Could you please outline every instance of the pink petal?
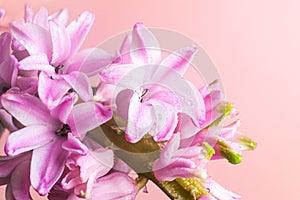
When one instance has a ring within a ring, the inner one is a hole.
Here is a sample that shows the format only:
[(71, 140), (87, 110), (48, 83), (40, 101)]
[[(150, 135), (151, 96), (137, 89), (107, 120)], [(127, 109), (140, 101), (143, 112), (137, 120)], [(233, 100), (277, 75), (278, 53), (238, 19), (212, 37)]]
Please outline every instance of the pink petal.
[[(1, 122), (4, 126), (6, 128), (10, 131), (12, 132), (13, 131), (17, 130), (17, 129), (14, 124), (13, 119), (13, 117), (3, 109), (0, 109), (0, 120)], [(1, 124), (0, 126), (2, 126)], [(1, 133), (0, 135), (1, 137)]]
[(0, 9), (0, 22), (2, 20), (5, 15), (5, 10), (4, 9)]
[(62, 139), (57, 139), (48, 144), (41, 147), (33, 150), (31, 165), (30, 177), (31, 183), (35, 190), (41, 195), (46, 195), (57, 181), (60, 177), (64, 169), (66, 160), (69, 153), (61, 148), (62, 143), (66, 140)]
[(69, 73), (73, 71), (80, 71), (84, 73), (88, 76), (93, 76), (99, 73), (103, 68), (111, 63), (113, 58), (112, 55), (105, 51), (99, 48), (91, 48), (89, 49), (85, 49), (76, 54), (72, 59), (68, 61), (67, 68), (67, 73)]
[(15, 168), (17, 166), (21, 163), (29, 159), (30, 159), (30, 154), (23, 154), (16, 156), (12, 157), (6, 156), (1, 156), (0, 159), (0, 177), (1, 179), (9, 177)]
[(26, 93), (31, 94), (33, 95), (37, 93), (38, 87), (38, 79), (34, 77), (21, 77), (19, 76), (16, 81), (16, 86), (22, 91)]
[(178, 120), (177, 117), (177, 113), (174, 108), (170, 105), (162, 101), (152, 99), (148, 101), (148, 102), (152, 104), (155, 115), (154, 117), (155, 125), (154, 124), (155, 129), (152, 129), (150, 132), (156, 142), (159, 142), (169, 140), (173, 134), (177, 125)]
[(55, 120), (49, 116), (50, 113), (43, 103), (37, 97), (27, 94), (19, 93), (11, 90), (2, 95), (1, 100), (3, 107), (11, 114), (20, 122), (25, 126), (41, 124), (47, 125), (56, 123), (56, 120)]
[(32, 9), (29, 5), (25, 5), (25, 11), (24, 18), (25, 22), (31, 22), (32, 24), (33, 21), (34, 13)]
[(85, 155), (87, 154), (88, 150), (88, 148), (70, 133), (68, 135), (68, 139), (62, 144), (62, 148), (67, 151), (74, 154)]
[(55, 130), (52, 129), (44, 125), (33, 125), (26, 127), (10, 134), (7, 140), (5, 147), (5, 151), (8, 155), (12, 156), (15, 155), (38, 148), (44, 145), (53, 141), (53, 139), (57, 137), (55, 134)]
[(71, 89), (72, 88), (76, 91), (80, 98), (84, 101), (89, 101), (92, 97), (93, 93), (92, 90), (88, 77), (84, 73), (75, 71), (65, 75), (60, 76), (70, 85)]
[(197, 52), (197, 47), (195, 46), (191, 46), (189, 47), (183, 48), (176, 51), (171, 54), (164, 59), (160, 64), (160, 65), (171, 68), (180, 74), (183, 75), (186, 71)]
[[(110, 174), (101, 178), (97, 179), (97, 183), (94, 188), (92, 196), (93, 199), (123, 199), (135, 199), (135, 198), (137, 191), (137, 186), (132, 178), (128, 176), (129, 175), (122, 173), (116, 172), (111, 174)], [(114, 189), (116, 188), (120, 188), (118, 190)]]
[(161, 155), (157, 163), (157, 165), (158, 163), (160, 168), (164, 167), (170, 164), (173, 156), (178, 149), (180, 145), (180, 134), (174, 134), (173, 136), (168, 142), (164, 149), (162, 150)]
[(180, 119), (179, 126), (177, 131), (180, 132), (182, 140), (183, 139), (189, 138), (197, 134), (200, 130), (193, 122), (191, 118), (185, 114), (182, 113), (179, 118)]
[(24, 20), (17, 20), (19, 21), (15, 21), (10, 24), (10, 30), (12, 34), (26, 49), (31, 55), (42, 53), (46, 54), (49, 61), (52, 55), (52, 50), (51, 37), (48, 31), (45, 29), (35, 24), (29, 23), (25, 23)]
[(130, 103), (128, 113), (128, 122), (126, 130), (126, 138), (128, 142), (134, 143), (140, 140), (152, 127), (154, 122), (153, 121), (153, 115), (154, 115), (152, 106), (150, 104), (142, 103), (141, 103), (137, 93), (134, 93), (130, 101)]
[(67, 173), (64, 177), (61, 182), (62, 187), (66, 190), (70, 190), (83, 183), (83, 180), (82, 182), (80, 175), (80, 171), (78, 167), (76, 170), (73, 170)]
[(119, 81), (124, 78), (127, 80), (123, 80), (123, 82), (130, 81), (128, 80), (132, 77), (128, 76), (127, 76), (129, 72), (139, 67), (137, 65), (127, 64), (121, 65), (115, 64), (117, 65), (111, 65), (103, 69), (100, 73), (100, 77), (102, 81), (108, 84), (112, 84), (117, 85)]
[(3, 32), (5, 33), (1, 33), (0, 38), (0, 44), (2, 48), (0, 48), (0, 63), (4, 62), (6, 58), (7, 59), (10, 55), (10, 48), (9, 48), (12, 38), (10, 33), (9, 33)]
[(38, 25), (43, 28), (47, 30), (49, 26), (48, 23), (48, 11), (45, 7), (41, 7), (37, 13), (35, 15), (33, 19), (33, 23)]
[(12, 86), (13, 87), (14, 87), (16, 83), (16, 79), (18, 74), (18, 70), (17, 65), (18, 67), (18, 62), (16, 58), (13, 55), (9, 55), (4, 62), (0, 63), (0, 78), (4, 80), (7, 84)]
[(30, 178), (29, 174), (30, 170), (30, 160), (26, 160), (26, 161), (21, 163), (21, 164), (16, 167), (12, 174), (10, 182), (13, 195), (15, 199), (31, 199), (29, 190), (30, 188)]
[(50, 109), (52, 109), (57, 106), (61, 102), (63, 97), (67, 94), (68, 90), (72, 87), (60, 76), (52, 76), (52, 78), (51, 78), (46, 74), (42, 72), (39, 75), (38, 90), (39, 97), (44, 104)]
[(104, 107), (101, 103), (93, 102), (87, 102), (85, 103), (77, 104), (72, 111), (68, 120), (68, 123), (71, 128), (73, 134), (78, 137), (82, 139), (84, 138), (87, 132), (97, 127), (102, 124), (111, 119), (112, 115), (112, 111), (110, 108)]
[(142, 66), (140, 65), (151, 64), (156, 64), (160, 62), (161, 60), (161, 51), (157, 40), (150, 30), (145, 27), (142, 23), (136, 23), (134, 27), (132, 33), (132, 42), (130, 55), (133, 63)]
[(205, 185), (209, 190), (212, 195), (218, 199), (231, 200), (239, 199), (242, 197), (239, 195), (235, 194), (232, 192), (224, 188), (216, 182), (210, 178), (208, 180), (207, 178)]
[(52, 57), (51, 64), (55, 66), (56, 66), (60, 65), (63, 61), (67, 59), (70, 53), (71, 47), (70, 38), (64, 26), (58, 22), (49, 21), (49, 26), (51, 35), (52, 43)]
[(210, 195), (203, 195), (205, 196), (201, 196), (200, 199), (197, 200), (217, 200), (217, 199)]
[(32, 55), (25, 58), (19, 62), (19, 69), (24, 70), (35, 70), (47, 72), (49, 74), (53, 74), (54, 72), (54, 67), (50, 65), (46, 54), (42, 53), (40, 53), (38, 54)]
[(121, 46), (119, 51), (119, 55), (121, 59), (121, 63), (124, 64), (128, 64), (132, 63), (130, 56), (130, 51), (132, 40), (132, 36), (130, 32), (125, 38)]
[(76, 94), (75, 93), (71, 93), (63, 97), (61, 101), (58, 106), (57, 106), (51, 110), (51, 116), (55, 117), (53, 118), (57, 118), (64, 124), (68, 123), (67, 122), (67, 120), (73, 108), (73, 106), (77, 100), (78, 98)]
[(154, 174), (156, 178), (160, 181), (171, 181), (175, 179), (180, 177), (185, 178), (189, 178), (194, 177), (191, 173), (196, 167), (195, 163), (188, 159), (177, 158), (176, 160), (173, 160), (171, 164), (163, 168), (161, 168), (157, 162), (157, 161), (154, 162), (153, 167)]
[(71, 22), (67, 28), (67, 32), (69, 33), (72, 45), (70, 55), (74, 55), (78, 50), (82, 44), (91, 28), (93, 24), (95, 17), (95, 15), (94, 14), (87, 11), (86, 11), (82, 13), (76, 21)]
[(67, 24), (68, 20), (68, 10), (66, 9), (61, 9), (57, 12), (56, 12), (50, 16), (48, 18), (49, 21), (59, 22), (60, 23), (64, 26)]

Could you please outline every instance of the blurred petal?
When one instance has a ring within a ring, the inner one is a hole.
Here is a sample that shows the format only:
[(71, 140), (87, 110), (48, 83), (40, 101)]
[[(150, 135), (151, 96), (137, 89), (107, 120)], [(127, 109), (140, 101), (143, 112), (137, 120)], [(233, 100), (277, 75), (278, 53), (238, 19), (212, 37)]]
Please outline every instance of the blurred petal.
[(21, 163), (21, 164), (16, 167), (11, 176), (10, 182), (13, 195), (15, 199), (31, 199), (30, 194), (30, 190), (29, 192), (30, 186), (30, 178), (29, 174), (30, 170), (30, 160), (26, 160), (26, 161)]
[(132, 33), (132, 42), (130, 54), (132, 62), (135, 64), (139, 65), (152, 64), (156, 64), (160, 62), (161, 60), (161, 51), (157, 40), (155, 37), (148, 28), (147, 28), (141, 23), (136, 23), (134, 27)]
[(64, 26), (58, 23), (50, 21), (49, 24), (50, 31), (51, 35), (52, 43), (52, 57), (51, 64), (55, 65), (53, 66), (57, 66), (60, 64), (66, 59), (67, 59), (70, 53), (71, 47), (70, 39), (68, 34)]
[(44, 145), (51, 142), (56, 137), (55, 132), (56, 131), (44, 125), (32, 125), (27, 127), (26, 127), (10, 134), (8, 138), (5, 146), (5, 150), (7, 154), (11, 156), (20, 154), (21, 153), (35, 149)]
[(57, 181), (60, 177), (64, 169), (66, 160), (69, 153), (61, 148), (62, 144), (65, 140), (63, 139), (57, 139), (48, 144), (41, 147), (33, 150), (31, 165), (30, 177), (31, 183), (35, 190), (41, 195), (46, 195)]
[(0, 22), (2, 20), (5, 14), (5, 10), (4, 9), (0, 9)]
[(182, 75), (184, 74), (189, 66), (189, 65), (197, 52), (197, 47), (195, 46), (191, 46), (189, 47), (183, 48), (176, 51), (171, 54), (164, 59), (160, 64), (161, 65), (167, 67), (169, 67), (173, 69), (177, 72)]
[(6, 177), (9, 177), (16, 166), (20, 165), (20, 163), (21, 163), (29, 159), (30, 159), (29, 154), (23, 154), (16, 156), (12, 157), (8, 156), (0, 156), (0, 178), (2, 179)]
[[(12, 116), (3, 109), (0, 109), (0, 127), (3, 126), (8, 129), (8, 130), (12, 132), (13, 131), (17, 130), (17, 129), (14, 124)], [(1, 132), (0, 135), (1, 137)]]
[(10, 33), (9, 33), (3, 32), (5, 33), (1, 33), (0, 38), (0, 44), (2, 48), (0, 48), (0, 63), (1, 63), (10, 56), (10, 48), (9, 48), (12, 38)]
[(83, 103), (75, 105), (73, 110), (72, 111), (68, 120), (68, 123), (71, 128), (73, 134), (78, 137), (82, 139), (84, 138), (87, 132), (97, 127), (102, 124), (111, 119), (112, 115), (112, 111), (110, 108), (104, 107), (101, 103), (93, 102), (85, 102), (87, 103)]
[(92, 90), (88, 77), (84, 73), (75, 71), (65, 75), (60, 76), (74, 89), (83, 101), (89, 101), (92, 97), (93, 93)]
[(70, 55), (74, 55), (78, 50), (82, 44), (91, 28), (93, 24), (95, 17), (95, 15), (94, 14), (87, 11), (86, 11), (82, 13), (76, 21), (71, 22), (67, 28), (67, 31), (70, 36), (72, 47), (71, 45), (71, 50)]
[(67, 73), (69, 73), (73, 71), (80, 71), (86, 74), (88, 77), (93, 76), (99, 73), (103, 68), (111, 63), (113, 58), (112, 55), (105, 51), (99, 48), (92, 48), (88, 49), (84, 49), (78, 53), (68, 61), (67, 68)]
[(56, 122), (54, 119), (49, 116), (49, 112), (47, 108), (45, 106), (40, 100), (40, 99), (34, 96), (27, 94), (15, 92), (11, 90), (1, 96), (1, 101), (4, 108), (20, 122), (25, 126), (41, 124), (47, 125), (50, 124), (55, 124)]

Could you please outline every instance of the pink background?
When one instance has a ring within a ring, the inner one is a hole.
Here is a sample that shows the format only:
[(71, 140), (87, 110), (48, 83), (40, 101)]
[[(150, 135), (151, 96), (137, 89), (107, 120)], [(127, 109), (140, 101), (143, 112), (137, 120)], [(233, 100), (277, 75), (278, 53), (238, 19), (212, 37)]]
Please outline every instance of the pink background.
[[(294, 1), (260, 0), (230, 0), (212, 1), (196, 0), (182, 1), (176, 0), (154, 1), (121, 1), (113, 0), (104, 2), (96, 1), (40, 1), (0, 0), (0, 6), (8, 11), (4, 22), (23, 16), (23, 3), (29, 3), (36, 10), (43, 4), (52, 12), (62, 7), (68, 8), (73, 19), (84, 10), (89, 10), (96, 13), (96, 21), (92, 30), (87, 39), (85, 46), (93, 46), (122, 31), (130, 29), (135, 22), (141, 21), (147, 26), (167, 28), (183, 33), (204, 47), (216, 65), (222, 77), (228, 100), (232, 101), (240, 113), (240, 118), (242, 122), (241, 130), (256, 140), (259, 145), (255, 152), (246, 153), (243, 163), (237, 166), (232, 166), (223, 161), (210, 164), (209, 171), (214, 178), (228, 188), (242, 195), (244, 200), (277, 199), (300, 199), (300, 162), (299, 149), (300, 135), (298, 126), (300, 117), (299, 112), (300, 82), (299, 73), (300, 61), (300, 25), (299, 2)], [(149, 188), (150, 194), (140, 194), (137, 199), (151, 200), (156, 199), (168, 199), (158, 190), (152, 184)], [(0, 198), (4, 199), (3, 187)]]

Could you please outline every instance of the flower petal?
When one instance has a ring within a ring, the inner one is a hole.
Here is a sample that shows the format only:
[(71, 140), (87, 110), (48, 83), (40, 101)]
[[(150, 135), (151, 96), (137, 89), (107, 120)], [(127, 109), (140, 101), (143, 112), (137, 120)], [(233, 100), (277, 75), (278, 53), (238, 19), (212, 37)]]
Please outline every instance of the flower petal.
[(239, 199), (242, 197), (239, 195), (235, 194), (232, 192), (224, 188), (216, 182), (210, 178), (208, 180), (207, 178), (205, 185), (209, 190), (212, 195), (218, 199), (227, 200), (232, 200)]
[(75, 136), (80, 138), (83, 139), (88, 131), (89, 131), (97, 127), (102, 124), (111, 119), (112, 115), (112, 111), (110, 108), (104, 107), (101, 103), (93, 102), (85, 102), (87, 103), (83, 103), (75, 105), (73, 110), (72, 111), (68, 120), (68, 123), (71, 128), (72, 132)]
[(82, 13), (76, 21), (71, 22), (67, 28), (67, 31), (70, 36), (72, 46), (71, 49), (70, 55), (74, 55), (78, 50), (82, 44), (91, 28), (93, 24), (95, 17), (95, 15), (94, 14), (87, 11), (86, 11)]
[(4, 9), (0, 9), (0, 22), (2, 20), (5, 15), (5, 10)]
[(49, 112), (45, 105), (40, 101), (40, 99), (34, 96), (28, 94), (20, 93), (10, 90), (9, 90), (1, 96), (1, 101), (4, 108), (20, 122), (25, 126), (41, 124), (47, 125), (56, 123), (56, 120), (55, 120), (49, 116)]
[(43, 146), (39, 148), (33, 150), (30, 173), (30, 177), (31, 183), (35, 190), (41, 195), (46, 195), (57, 181), (60, 177), (64, 169), (66, 160), (69, 154), (69, 153), (61, 148), (62, 143), (66, 140), (62, 139), (58, 139)]
[[(136, 184), (133, 179), (126, 174), (124, 173), (115, 172), (101, 178), (97, 179), (97, 182), (94, 188), (92, 196), (93, 199), (123, 199), (135, 199), (136, 194), (138, 189)], [(120, 188), (118, 190), (114, 189), (116, 188)]]
[(99, 48), (91, 48), (89, 49), (85, 49), (79, 52), (73, 57), (68, 61), (67, 68), (67, 73), (69, 73), (73, 71), (80, 71), (84, 73), (89, 77), (98, 74), (103, 68), (111, 63), (113, 59), (112, 55), (105, 51)]
[(155, 124), (155, 129), (153, 129), (149, 132), (152, 136), (153, 134), (153, 139), (157, 142), (165, 141), (170, 139), (174, 132), (178, 122), (177, 113), (173, 107), (167, 103), (153, 99), (147, 101), (152, 104), (155, 115), (155, 120), (154, 118)]
[(60, 9), (60, 10), (56, 12), (50, 16), (48, 18), (49, 22), (50, 21), (58, 22), (65, 26), (67, 24), (68, 20), (68, 10), (66, 9)]
[(42, 53), (38, 53), (27, 57), (23, 59), (19, 62), (19, 69), (24, 70), (35, 70), (47, 72), (47, 73), (52, 74), (54, 73), (54, 67), (50, 65), (46, 54)]
[(153, 115), (154, 117), (153, 109), (151, 105), (152, 104), (141, 103), (139, 98), (136, 92), (134, 92), (130, 101), (130, 103), (128, 113), (128, 122), (126, 130), (126, 138), (128, 142), (134, 143), (140, 140), (152, 127), (154, 122), (153, 121)]
[(131, 80), (129, 76), (126, 76), (129, 72), (139, 67), (136, 65), (128, 64), (120, 65), (116, 64), (118, 65), (111, 65), (105, 68), (100, 72), (100, 76), (101, 80), (102, 81), (108, 84), (112, 84), (117, 85), (120, 80), (124, 78), (127, 79), (122, 81), (124, 82)]
[(57, 66), (61, 64), (65, 59), (67, 59), (70, 53), (71, 47), (70, 38), (64, 26), (58, 22), (49, 21), (49, 26), (51, 35), (52, 43), (52, 57), (51, 64), (55, 66)]
[(11, 174), (15, 168), (17, 166), (21, 163), (31, 158), (28, 156), (31, 155), (30, 154), (25, 154), (27, 153), (12, 157), (6, 156), (0, 156), (0, 177), (1, 179), (6, 178), (8, 178)]
[(5, 33), (1, 33), (0, 38), (0, 44), (2, 48), (0, 48), (0, 63), (4, 62), (6, 58), (7, 59), (10, 55), (10, 48), (9, 48), (12, 38), (10, 33), (9, 33), (3, 32)]
[(38, 25), (43, 28), (47, 30), (49, 25), (48, 24), (48, 12), (47, 8), (43, 7), (41, 7), (38, 12), (37, 12), (33, 18), (33, 23)]
[(57, 136), (55, 134), (55, 130), (52, 129), (44, 125), (32, 125), (19, 130), (10, 134), (7, 140), (5, 147), (5, 151), (8, 155), (12, 156), (17, 155), (21, 153), (35, 149), (53, 141)]
[(154, 174), (156, 178), (160, 181), (171, 181), (175, 179), (180, 177), (183, 178), (189, 178), (194, 177), (191, 173), (196, 167), (195, 163), (188, 159), (176, 158), (176, 160), (173, 160), (170, 165), (167, 166), (163, 168), (160, 167), (157, 161), (154, 162), (153, 167)]
[(75, 71), (65, 75), (60, 76), (76, 91), (80, 98), (84, 101), (89, 101), (92, 97), (93, 94), (91, 86), (88, 78), (87, 75), (81, 72), (77, 72)]
[(63, 124), (66, 124), (67, 122), (67, 120), (73, 108), (74, 103), (76, 102), (78, 98), (76, 94), (75, 93), (71, 93), (63, 97), (61, 101), (58, 106), (57, 106), (51, 110), (51, 116), (52, 116), (59, 119)]
[(147, 64), (156, 64), (160, 62), (161, 60), (161, 52), (158, 41), (148, 28), (147, 28), (141, 23), (137, 23), (134, 27), (132, 33), (132, 42), (130, 55), (133, 63), (139, 65), (139, 66)]
[(68, 135), (68, 139), (62, 144), (62, 148), (67, 151), (71, 153), (82, 155), (86, 155), (88, 151), (88, 148), (70, 133)]
[(66, 95), (68, 91), (71, 87), (61, 76), (51, 76), (51, 78), (45, 73), (41, 72), (39, 76), (38, 89), (38, 91), (39, 97), (44, 104), (50, 109), (52, 109), (57, 106), (61, 102), (63, 97)]
[(48, 59), (50, 60), (52, 55), (52, 50), (51, 37), (48, 31), (45, 29), (36, 24), (30, 23), (25, 23), (24, 20), (19, 20), (12, 22), (10, 25), (10, 30), (12, 34), (26, 49), (31, 55), (39, 54), (40, 53), (44, 53), (46, 54)]
[(30, 194), (30, 175), (29, 177), (30, 169), (30, 160), (26, 160), (26, 161), (21, 163), (21, 164), (16, 167), (12, 174), (10, 181), (12, 192), (15, 199), (31, 199)]
[(186, 71), (189, 66), (189, 65), (196, 54), (197, 52), (197, 47), (195, 46), (191, 46), (189, 47), (183, 48), (176, 51), (171, 54), (164, 59), (160, 64), (160, 65), (165, 66), (171, 68), (180, 74), (183, 75)]

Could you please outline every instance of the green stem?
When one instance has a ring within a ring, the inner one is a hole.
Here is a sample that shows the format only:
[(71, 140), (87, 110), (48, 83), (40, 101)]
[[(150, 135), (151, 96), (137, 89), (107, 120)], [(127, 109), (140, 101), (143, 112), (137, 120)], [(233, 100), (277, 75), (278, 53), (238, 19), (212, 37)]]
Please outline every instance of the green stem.
[(113, 127), (117, 127), (115, 121), (111, 120), (100, 127), (89, 133), (89, 137), (90, 137), (95, 141), (105, 147), (112, 147), (116, 156), (125, 162), (140, 176), (145, 177), (150, 180), (158, 186), (170, 199), (187, 200), (193, 200), (195, 199), (191, 192), (187, 190), (176, 180), (168, 182), (167, 181), (161, 182), (157, 180), (152, 171), (152, 164), (155, 160), (159, 158), (161, 149), (159, 145), (154, 141), (152, 137), (142, 139), (136, 143), (130, 143), (126, 141), (124, 132), (116, 129)]

